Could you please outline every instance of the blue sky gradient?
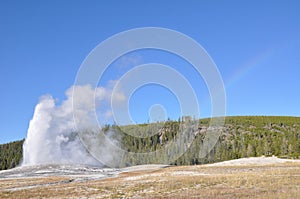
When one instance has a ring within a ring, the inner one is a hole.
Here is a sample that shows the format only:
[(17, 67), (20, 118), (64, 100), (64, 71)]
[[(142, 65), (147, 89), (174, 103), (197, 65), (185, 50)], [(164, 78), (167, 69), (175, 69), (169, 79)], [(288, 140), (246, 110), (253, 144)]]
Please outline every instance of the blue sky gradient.
[[(134, 28), (151, 26), (169, 28), (183, 33), (193, 38), (203, 46), (213, 59), (218, 67), (224, 81), (227, 95), (227, 115), (285, 115), (300, 116), (299, 106), (300, 98), (299, 88), (300, 84), (300, 2), (295, 0), (287, 1), (182, 1), (77, 1), (26, 1), (4, 0), (0, 2), (0, 87), (1, 93), (0, 104), (1, 108), (0, 117), (0, 144), (26, 137), (28, 125), (40, 96), (48, 93), (61, 100), (65, 99), (65, 92), (74, 82), (77, 71), (84, 59), (92, 49), (102, 41), (119, 32)], [(203, 116), (209, 115), (209, 100), (206, 88), (200, 77), (194, 76), (192, 69), (186, 70), (184, 61), (167, 54), (152, 51), (140, 51), (132, 55), (135, 59), (128, 62), (128, 66), (123, 69), (118, 68), (118, 63), (113, 64), (111, 71), (107, 71), (103, 84), (110, 80), (115, 80), (125, 71), (133, 67), (133, 63), (142, 63), (157, 62), (171, 65), (185, 75), (194, 85), (198, 85), (197, 90)], [(147, 117), (137, 112), (132, 114), (137, 120), (144, 121)], [(136, 92), (135, 98), (136, 102), (141, 102), (142, 96)], [(147, 92), (151, 94), (154, 90), (146, 87)], [(156, 103), (155, 100), (146, 103)], [(142, 107), (146, 105), (138, 103)]]

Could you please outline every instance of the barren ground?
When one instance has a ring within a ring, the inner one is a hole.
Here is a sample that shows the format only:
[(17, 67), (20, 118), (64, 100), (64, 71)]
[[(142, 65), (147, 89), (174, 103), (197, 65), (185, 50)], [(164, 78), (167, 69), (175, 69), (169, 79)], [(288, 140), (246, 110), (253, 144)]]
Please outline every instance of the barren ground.
[(262, 158), (251, 158), (235, 160), (209, 165), (189, 166), (165, 167), (161, 165), (145, 165), (120, 169), (105, 169), (93, 167), (64, 165), (60, 166), (54, 165), (27, 167), (22, 167), (7, 171), (0, 172), (0, 198), (300, 198), (300, 161), (284, 160), (273, 157), (269, 158)]

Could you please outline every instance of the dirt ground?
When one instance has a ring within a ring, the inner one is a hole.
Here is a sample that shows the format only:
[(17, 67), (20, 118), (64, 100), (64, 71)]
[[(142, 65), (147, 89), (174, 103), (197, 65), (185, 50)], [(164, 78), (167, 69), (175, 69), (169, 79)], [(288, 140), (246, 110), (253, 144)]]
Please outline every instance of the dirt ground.
[[(264, 164), (260, 161), (256, 164), (241, 164), (240, 160), (239, 164), (227, 163), (210, 165), (165, 167), (161, 166), (141, 166), (128, 168), (121, 170), (105, 170), (106, 174), (111, 174), (104, 177), (100, 170), (94, 169), (91, 175), (86, 171), (84, 175), (65, 173), (61, 175), (57, 174), (47, 175), (23, 175), (16, 173), (5, 174), (0, 175), (0, 198), (300, 198), (300, 161), (275, 161)], [(49, 172), (44, 169), (34, 173)], [(84, 170), (76, 168), (78, 172)], [(23, 173), (23, 169), (18, 171)]]

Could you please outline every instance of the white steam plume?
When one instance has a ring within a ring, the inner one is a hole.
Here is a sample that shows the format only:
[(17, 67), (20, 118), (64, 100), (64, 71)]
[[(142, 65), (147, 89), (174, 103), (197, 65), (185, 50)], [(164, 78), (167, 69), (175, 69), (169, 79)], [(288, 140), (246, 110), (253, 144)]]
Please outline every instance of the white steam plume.
[[(56, 105), (55, 100), (52, 96), (48, 95), (42, 96), (38, 104), (36, 105), (33, 117), (30, 122), (25, 142), (23, 148), (23, 165), (50, 164), (78, 164), (101, 165), (101, 163), (91, 156), (80, 140), (77, 132), (81, 130), (93, 130), (96, 126), (100, 130), (91, 118), (95, 116), (95, 106), (99, 105), (102, 101), (109, 100), (111, 95), (111, 90), (101, 87), (94, 89), (91, 86), (87, 85), (85, 86), (73, 86), (66, 91), (66, 95), (67, 99), (60, 104), (62, 105)], [(76, 89), (76, 93), (80, 98), (77, 97), (77, 105), (76, 130), (75, 127), (73, 113), (73, 89)], [(110, 150), (105, 146), (105, 142), (101, 141), (101, 146), (97, 146), (102, 154), (107, 154)], [(105, 111), (102, 115), (108, 115)], [(94, 139), (92, 144), (96, 143)], [(108, 155), (106, 158), (110, 158)]]

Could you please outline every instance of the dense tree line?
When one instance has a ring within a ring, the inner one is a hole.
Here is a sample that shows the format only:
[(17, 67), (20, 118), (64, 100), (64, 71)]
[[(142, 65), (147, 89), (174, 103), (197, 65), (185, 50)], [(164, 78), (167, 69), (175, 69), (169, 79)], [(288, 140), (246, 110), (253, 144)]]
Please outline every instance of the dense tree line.
[[(300, 158), (300, 117), (283, 117), (261, 116), (238, 116), (236, 117), (226, 117), (224, 127), (216, 128), (209, 128), (210, 119), (202, 119), (198, 121), (188, 121), (196, 123), (188, 126), (185, 125), (186, 122), (179, 121), (167, 121), (160, 125), (160, 130), (155, 129), (151, 124), (134, 125), (123, 127), (112, 126), (111, 129), (121, 134), (122, 139), (120, 140), (123, 149), (130, 152), (139, 153), (151, 152), (166, 147), (170, 142), (182, 139), (186, 139), (182, 142), (189, 144), (181, 145), (184, 149), (175, 147), (171, 148), (171, 153), (181, 150), (186, 152), (171, 164), (177, 165), (186, 165), (210, 163), (246, 157), (267, 156), (275, 156), (283, 158)], [(123, 161), (132, 164), (143, 164), (149, 162), (153, 163), (162, 162), (168, 158), (168, 154), (155, 155), (154, 159), (146, 160), (132, 157), (128, 157)], [(218, 137), (212, 149), (209, 153), (204, 146), (208, 133), (215, 133)], [(192, 128), (185, 132), (189, 134), (184, 136), (178, 135), (183, 124), (188, 128)], [(207, 154), (204, 158), (202, 154)], [(145, 137), (147, 134), (152, 136)]]
[[(123, 166), (138, 164), (156, 163), (167, 162), (170, 157), (179, 155), (181, 156), (170, 163), (176, 165), (187, 165), (211, 163), (215, 162), (246, 157), (266, 156), (270, 156), (274, 155), (283, 158), (300, 158), (300, 117), (282, 117), (260, 116), (238, 116), (234, 117), (226, 117), (224, 127), (209, 127), (210, 119), (192, 120), (191, 119), (183, 121), (181, 119), (174, 121), (169, 120), (164, 122), (153, 124), (143, 124), (123, 126), (107, 125), (102, 129), (106, 132), (114, 132), (112, 137), (117, 140), (123, 149), (133, 154), (154, 152), (154, 156), (148, 156), (146, 160), (143, 156), (137, 158), (135, 155), (123, 157)], [(8, 169), (14, 167), (19, 164), (22, 157), (22, 150), (23, 140), (14, 142), (8, 144), (0, 145), (0, 169)], [(205, 144), (210, 134), (216, 134), (217, 138), (211, 150), (206, 149)], [(166, 147), (168, 150), (161, 153)], [(181, 150), (185, 152), (180, 154)]]
[(180, 165), (185, 165), (217, 162), (227, 160), (248, 157), (271, 156), (276, 156), (282, 158), (300, 158), (300, 118), (292, 117), (261, 117), (259, 116), (255, 117), (227, 117), (226, 120), (225, 126), (213, 150), (204, 158), (199, 159), (197, 156), (197, 146), (199, 142), (199, 138), (196, 138), (195, 145), (192, 145), (190, 149), (180, 158), (174, 163)]
[(13, 168), (19, 165), (21, 161), (22, 157), (22, 149), (24, 140), (19, 140), (21, 141), (16, 141), (5, 144), (0, 145), (0, 170), (3, 170)]

